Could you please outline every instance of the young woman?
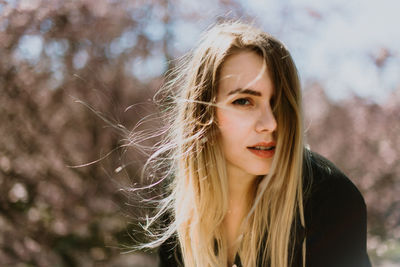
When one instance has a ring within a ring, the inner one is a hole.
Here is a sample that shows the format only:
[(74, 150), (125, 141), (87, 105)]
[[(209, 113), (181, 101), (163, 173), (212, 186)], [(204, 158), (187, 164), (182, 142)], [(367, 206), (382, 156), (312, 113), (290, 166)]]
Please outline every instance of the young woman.
[(154, 240), (141, 247), (159, 247), (160, 266), (244, 266), (248, 267), (257, 266), (285, 267), (292, 266), (336, 266), (345, 267), (370, 266), (366, 248), (366, 208), (363, 198), (351, 181), (330, 162), (305, 148), (303, 137), (300, 83), (293, 59), (283, 44), (273, 37), (249, 25), (237, 22), (229, 22), (216, 25), (205, 33), (198, 46), (174, 71), (165, 87), (175, 104), (167, 108), (171, 118), (168, 136), (149, 162), (162, 155), (163, 165), (166, 159), (169, 167), (164, 180), (168, 183), (166, 197), (161, 201), (158, 212), (147, 224), (151, 225), (158, 219), (162, 219), (164, 227)]

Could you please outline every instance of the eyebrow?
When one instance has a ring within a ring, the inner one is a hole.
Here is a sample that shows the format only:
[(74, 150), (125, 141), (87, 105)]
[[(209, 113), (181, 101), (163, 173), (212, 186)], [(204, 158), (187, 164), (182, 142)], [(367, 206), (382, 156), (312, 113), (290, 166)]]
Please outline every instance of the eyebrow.
[(234, 90), (233, 90), (228, 93), (228, 95), (237, 94), (247, 94), (257, 96), (261, 96), (263, 95), (259, 92), (251, 89), (238, 88)]

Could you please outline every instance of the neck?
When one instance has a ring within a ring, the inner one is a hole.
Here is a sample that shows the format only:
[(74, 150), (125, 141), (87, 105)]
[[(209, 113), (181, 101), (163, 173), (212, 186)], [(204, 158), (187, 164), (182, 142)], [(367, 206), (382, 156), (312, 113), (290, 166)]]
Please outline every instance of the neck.
[(228, 169), (228, 202), (229, 200), (228, 212), (241, 211), (246, 213), (250, 207), (255, 197), (257, 182), (258, 181), (257, 176), (250, 175), (236, 170)]
[(224, 219), (223, 226), (223, 230), (228, 246), (228, 262), (232, 265), (239, 246), (241, 232), (240, 227), (244, 219), (247, 215), (255, 197), (256, 189), (258, 180), (256, 176), (252, 176), (237, 169), (227, 168), (228, 180), (228, 211)]

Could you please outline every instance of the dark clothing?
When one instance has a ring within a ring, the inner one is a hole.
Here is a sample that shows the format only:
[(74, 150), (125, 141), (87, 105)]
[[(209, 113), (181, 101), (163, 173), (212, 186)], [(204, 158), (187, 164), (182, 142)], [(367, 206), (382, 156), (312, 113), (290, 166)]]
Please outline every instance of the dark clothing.
[[(316, 153), (312, 153), (304, 166), (304, 211), (306, 230), (301, 226), (300, 221), (296, 219), (295, 233), (296, 237), (292, 267), (302, 266), (302, 241), (306, 236), (306, 267), (367, 267), (371, 266), (366, 250), (366, 206), (362, 195), (353, 183), (329, 161)], [(160, 267), (178, 266), (181, 261), (181, 253), (175, 237), (172, 237), (159, 248)], [(238, 253), (235, 259), (235, 264), (242, 267)]]

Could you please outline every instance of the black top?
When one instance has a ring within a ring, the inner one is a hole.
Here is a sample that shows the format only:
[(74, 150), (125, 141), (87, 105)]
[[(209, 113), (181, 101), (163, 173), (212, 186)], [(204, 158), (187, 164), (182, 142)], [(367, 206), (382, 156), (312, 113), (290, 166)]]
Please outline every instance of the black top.
[[(296, 219), (296, 241), (294, 245), (294, 258), (291, 266), (302, 266), (302, 240), (306, 235), (306, 267), (367, 267), (371, 266), (366, 250), (366, 206), (362, 195), (353, 183), (329, 161), (316, 153), (311, 153), (309, 164), (305, 164), (304, 173), (304, 210), (306, 230), (300, 225), (300, 221)], [(160, 267), (182, 266), (181, 253), (176, 237), (172, 237), (159, 248)], [(235, 264), (242, 267), (238, 253), (235, 259)]]

